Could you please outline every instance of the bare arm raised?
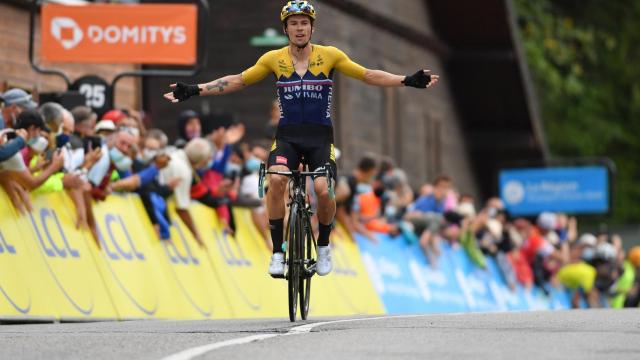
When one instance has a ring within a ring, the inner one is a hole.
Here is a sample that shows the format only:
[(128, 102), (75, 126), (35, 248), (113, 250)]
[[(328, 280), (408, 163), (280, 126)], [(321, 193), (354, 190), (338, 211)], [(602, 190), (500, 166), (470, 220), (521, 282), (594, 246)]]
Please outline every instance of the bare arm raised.
[(335, 68), (339, 71), (346, 75), (364, 82), (369, 85), (385, 87), (398, 87), (405, 86), (423, 89), (432, 87), (437, 84), (439, 80), (439, 75), (431, 74), (430, 70), (418, 70), (415, 74), (406, 76), (398, 75), (380, 70), (367, 69), (351, 60), (344, 52), (335, 48), (331, 48), (336, 58)]
[(243, 89), (250, 85), (260, 81), (274, 71), (270, 65), (274, 52), (272, 51), (262, 56), (255, 65), (246, 70), (240, 74), (225, 76), (207, 83), (202, 84), (192, 85), (181, 83), (171, 84), (173, 91), (165, 94), (164, 97), (168, 100), (175, 103), (184, 101), (193, 96), (216, 95), (220, 95), (232, 93)]
[(370, 85), (386, 87), (394, 87), (409, 86), (419, 88), (430, 88), (439, 82), (439, 76), (430, 74), (430, 70), (419, 70), (416, 74), (409, 76), (404, 76), (392, 74), (381, 70), (366, 70), (363, 81)]
[(198, 95), (220, 95), (235, 92), (241, 90), (246, 87), (242, 79), (242, 75), (238, 74), (225, 76), (207, 83), (195, 85), (189, 85), (182, 83), (170, 84), (173, 91), (163, 95), (168, 100), (175, 103), (182, 101), (184, 101), (190, 97)]

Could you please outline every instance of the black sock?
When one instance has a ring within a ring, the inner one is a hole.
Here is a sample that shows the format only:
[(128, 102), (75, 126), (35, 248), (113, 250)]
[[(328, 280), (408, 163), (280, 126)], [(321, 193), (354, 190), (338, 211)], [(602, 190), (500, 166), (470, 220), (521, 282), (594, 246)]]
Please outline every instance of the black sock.
[(318, 246), (328, 246), (329, 244), (329, 237), (333, 227), (333, 224), (325, 225), (319, 223), (319, 229)]
[(283, 233), (284, 219), (279, 219), (273, 220), (271, 219), (269, 220), (271, 236), (273, 244), (273, 253), (283, 253), (282, 247), (283, 241)]

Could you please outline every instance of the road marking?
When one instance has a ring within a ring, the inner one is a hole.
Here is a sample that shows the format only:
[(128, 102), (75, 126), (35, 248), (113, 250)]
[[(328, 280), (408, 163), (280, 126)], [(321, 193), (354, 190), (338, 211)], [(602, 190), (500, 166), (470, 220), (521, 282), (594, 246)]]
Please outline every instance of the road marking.
[(197, 357), (214, 350), (226, 347), (250, 343), (260, 341), (265, 339), (275, 337), (279, 334), (263, 334), (229, 340), (210, 344), (193, 348), (188, 349), (184, 351), (166, 357), (162, 360), (188, 360)]
[(251, 343), (260, 341), (276, 337), (310, 333), (314, 328), (326, 325), (341, 323), (364, 321), (369, 321), (385, 319), (405, 318), (409, 318), (433, 316), (433, 314), (423, 314), (421, 315), (412, 315), (390, 316), (367, 318), (347, 319), (313, 323), (303, 325), (292, 328), (286, 333), (282, 334), (268, 334), (256, 335), (218, 342), (188, 349), (161, 359), (164, 360), (190, 360), (207, 353), (221, 348)]

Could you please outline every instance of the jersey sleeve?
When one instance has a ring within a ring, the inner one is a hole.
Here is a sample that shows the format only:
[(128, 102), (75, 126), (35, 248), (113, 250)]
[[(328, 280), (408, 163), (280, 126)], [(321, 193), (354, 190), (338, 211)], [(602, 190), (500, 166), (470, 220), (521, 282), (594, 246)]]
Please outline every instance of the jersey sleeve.
[(264, 79), (270, 73), (274, 73), (272, 66), (272, 52), (268, 52), (261, 57), (260, 58), (255, 65), (242, 72), (242, 80), (245, 85), (250, 85), (258, 82)]
[(348, 76), (359, 80), (363, 80), (367, 69), (357, 63), (353, 61), (342, 51), (334, 47), (332, 47), (333, 52), (336, 59), (334, 67), (336, 69), (342, 73)]

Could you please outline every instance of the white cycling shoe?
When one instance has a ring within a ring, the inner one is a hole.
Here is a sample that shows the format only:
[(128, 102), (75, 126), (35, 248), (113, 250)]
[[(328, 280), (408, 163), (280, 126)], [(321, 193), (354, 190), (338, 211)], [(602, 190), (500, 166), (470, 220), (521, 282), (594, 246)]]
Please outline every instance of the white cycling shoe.
[(325, 276), (329, 274), (332, 270), (331, 251), (330, 246), (318, 246), (318, 258), (316, 268), (316, 273), (320, 276)]
[(276, 253), (272, 255), (268, 271), (270, 275), (275, 276), (283, 276), (284, 274), (285, 269), (284, 258), (284, 253)]

